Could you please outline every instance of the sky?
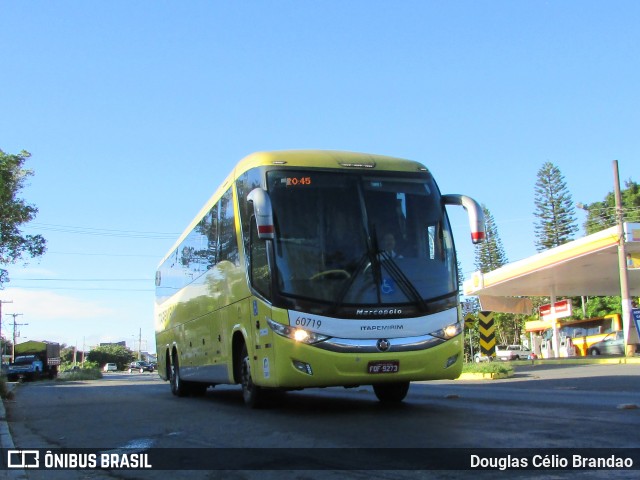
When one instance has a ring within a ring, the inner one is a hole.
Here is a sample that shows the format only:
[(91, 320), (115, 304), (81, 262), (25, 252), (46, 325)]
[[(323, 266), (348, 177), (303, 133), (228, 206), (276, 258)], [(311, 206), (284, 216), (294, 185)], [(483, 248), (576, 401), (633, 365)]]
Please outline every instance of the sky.
[[(0, 293), (2, 304), (2, 334), (11, 337), (15, 318), (19, 341), (52, 340), (87, 349), (102, 342), (125, 341), (130, 348), (155, 351), (153, 324), (154, 276), (157, 264), (238, 160), (255, 151), (311, 148), (355, 151), (389, 155), (418, 160), (430, 168), (443, 193), (469, 194), (491, 210), (509, 262), (534, 255), (534, 186), (538, 170), (548, 161), (559, 167), (575, 202), (599, 202), (613, 187), (612, 160), (618, 160), (621, 180), (638, 180), (640, 145), (640, 1), (548, 1), (374, 1), (124, 1), (96, 2), (0, 0), (0, 149), (7, 153), (31, 152), (27, 165), (35, 173), (20, 196), (40, 209), (37, 218), (23, 228), (24, 233), (44, 235), (49, 249), (43, 257), (8, 267), (11, 280)], [(464, 210), (448, 207), (463, 271), (469, 279), (474, 269), (474, 254)], [(586, 213), (576, 210), (576, 219), (581, 227)]]

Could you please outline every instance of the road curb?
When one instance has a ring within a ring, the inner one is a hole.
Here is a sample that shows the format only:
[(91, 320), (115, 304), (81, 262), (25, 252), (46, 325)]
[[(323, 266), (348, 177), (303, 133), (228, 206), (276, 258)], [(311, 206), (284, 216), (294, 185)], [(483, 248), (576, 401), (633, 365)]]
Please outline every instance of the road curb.
[[(571, 365), (595, 365), (599, 364), (606, 365), (640, 364), (640, 357), (637, 356), (633, 357), (610, 357), (606, 358), (580, 357), (545, 359), (524, 360), (512, 361), (508, 364), (515, 366), (531, 366), (556, 365), (570, 366)], [(508, 373), (462, 373), (457, 380), (489, 380), (509, 378), (513, 376), (515, 372)]]
[[(4, 406), (5, 399), (0, 399), (0, 447), (2, 448), (11, 449), (15, 448), (8, 425), (6, 414), (5, 404)], [(9, 396), (15, 387), (6, 382), (7, 394)], [(3, 457), (0, 461), (4, 464), (5, 460)]]
[[(7, 400), (0, 399), (0, 447), (3, 451), (15, 449), (15, 447), (8, 424), (4, 402)], [(0, 459), (0, 466), (2, 471), (6, 472), (6, 478), (21, 480), (27, 480), (28, 478), (25, 471), (22, 469), (8, 469), (7, 461), (7, 457), (2, 456)], [(15, 389), (15, 386), (8, 383), (6, 385), (8, 394)]]
[(553, 359), (540, 359), (512, 362), (516, 365), (522, 364), (529, 365), (577, 365), (600, 364), (612, 365), (613, 364), (640, 364), (640, 357), (634, 356), (636, 357), (613, 357), (603, 358), (595, 357), (597, 358), (589, 357), (576, 357)]
[(513, 371), (508, 373), (462, 373), (458, 379), (459, 380), (489, 380), (509, 378), (514, 375)]

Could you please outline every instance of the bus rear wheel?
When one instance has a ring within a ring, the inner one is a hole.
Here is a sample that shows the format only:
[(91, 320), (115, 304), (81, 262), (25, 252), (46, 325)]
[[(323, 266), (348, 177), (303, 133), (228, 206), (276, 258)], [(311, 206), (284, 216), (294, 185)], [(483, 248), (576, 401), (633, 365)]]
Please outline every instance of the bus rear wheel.
[(259, 408), (264, 402), (265, 393), (262, 388), (254, 384), (252, 379), (251, 370), (250, 359), (246, 345), (244, 343), (240, 359), (241, 361), (240, 368), (243, 397), (244, 403), (251, 408)]
[(173, 354), (170, 370), (170, 380), (171, 392), (178, 397), (182, 397), (187, 396), (189, 392), (187, 384), (180, 378), (179, 366), (179, 362), (177, 354)]
[(409, 389), (410, 382), (399, 382), (395, 383), (375, 384), (373, 386), (374, 393), (380, 402), (387, 403), (398, 403), (405, 399)]

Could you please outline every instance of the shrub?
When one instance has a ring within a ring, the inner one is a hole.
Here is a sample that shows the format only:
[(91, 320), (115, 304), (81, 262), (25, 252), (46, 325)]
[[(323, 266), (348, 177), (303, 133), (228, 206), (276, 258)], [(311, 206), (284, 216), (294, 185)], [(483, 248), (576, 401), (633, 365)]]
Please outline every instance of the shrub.
[(67, 370), (59, 374), (57, 378), (60, 381), (72, 381), (93, 380), (102, 378), (102, 374), (99, 369), (95, 368), (85, 368), (83, 369)]
[(493, 373), (508, 374), (513, 373), (514, 369), (510, 363), (506, 362), (484, 362), (480, 363), (468, 363), (463, 366), (463, 373)]
[(13, 398), (13, 393), (8, 390), (7, 383), (7, 379), (5, 375), (0, 375), (0, 398), (5, 399), (9, 399)]

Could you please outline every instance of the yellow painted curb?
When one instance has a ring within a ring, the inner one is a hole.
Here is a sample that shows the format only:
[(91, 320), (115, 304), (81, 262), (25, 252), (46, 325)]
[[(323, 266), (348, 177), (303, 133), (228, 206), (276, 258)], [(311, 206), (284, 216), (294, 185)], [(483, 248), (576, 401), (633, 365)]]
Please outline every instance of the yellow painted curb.
[(458, 379), (461, 380), (491, 380), (498, 379), (509, 378), (513, 376), (513, 372), (511, 373), (462, 373)]

